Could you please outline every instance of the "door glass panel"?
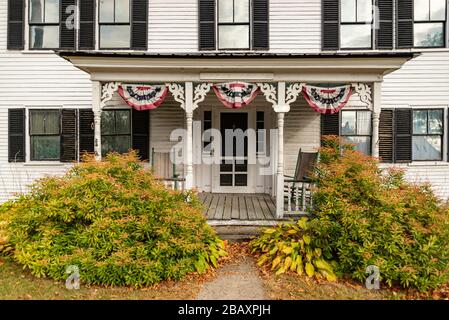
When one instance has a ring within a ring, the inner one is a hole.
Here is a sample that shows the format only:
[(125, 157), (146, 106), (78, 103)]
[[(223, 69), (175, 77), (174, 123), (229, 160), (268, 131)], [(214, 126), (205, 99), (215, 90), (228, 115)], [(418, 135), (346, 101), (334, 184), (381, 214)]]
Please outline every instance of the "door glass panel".
[(247, 186), (247, 175), (245, 174), (236, 174), (235, 177), (235, 186)]
[(232, 186), (232, 182), (233, 176), (232, 174), (221, 174), (220, 177), (220, 186)]

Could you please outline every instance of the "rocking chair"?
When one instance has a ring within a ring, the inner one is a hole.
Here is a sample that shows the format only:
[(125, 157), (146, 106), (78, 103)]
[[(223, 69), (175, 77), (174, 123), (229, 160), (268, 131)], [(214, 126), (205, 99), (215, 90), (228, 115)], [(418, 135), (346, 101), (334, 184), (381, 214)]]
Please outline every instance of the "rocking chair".
[[(287, 198), (287, 209), (290, 213), (292, 210), (292, 201), (295, 205), (294, 210), (299, 211), (300, 207), (303, 212), (306, 209), (307, 185), (311, 186), (310, 185), (312, 181), (310, 175), (313, 171), (317, 163), (318, 159), (318, 152), (303, 152), (300, 148), (298, 155), (294, 176), (284, 176), (284, 198)], [(309, 194), (309, 204), (311, 204), (311, 194)], [(301, 201), (301, 207), (299, 204), (299, 197)]]

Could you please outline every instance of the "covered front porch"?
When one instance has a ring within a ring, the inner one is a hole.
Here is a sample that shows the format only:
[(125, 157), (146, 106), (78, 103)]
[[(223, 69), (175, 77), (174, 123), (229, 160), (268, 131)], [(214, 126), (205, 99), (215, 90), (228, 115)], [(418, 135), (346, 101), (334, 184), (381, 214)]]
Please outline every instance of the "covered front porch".
[[(408, 53), (383, 53), (316, 55), (290, 55), (252, 54), (248, 55), (190, 54), (168, 55), (95, 53), (89, 52), (61, 52), (60, 55), (91, 75), (93, 88), (92, 107), (94, 113), (95, 153), (98, 159), (102, 158), (101, 131), (102, 112), (111, 108), (110, 103), (116, 99), (119, 88), (122, 84), (144, 84), (165, 86), (170, 94), (165, 103), (150, 112), (150, 128), (157, 125), (161, 130), (149, 132), (148, 148), (166, 156), (172, 153), (173, 138), (178, 141), (182, 150), (176, 150), (176, 157), (182, 161), (174, 169), (167, 165), (165, 170), (171, 174), (165, 181), (166, 185), (186, 189), (197, 189), (205, 209), (204, 213), (213, 224), (234, 223), (246, 223), (256, 225), (260, 222), (283, 220), (306, 212), (311, 200), (310, 189), (306, 189), (304, 198), (299, 196), (300, 192), (284, 192), (286, 181), (285, 174), (293, 174), (299, 148), (318, 149), (320, 141), (320, 115), (307, 106), (301, 94), (305, 86), (312, 84), (347, 85), (353, 92), (348, 108), (371, 111), (370, 146), (372, 155), (379, 156), (379, 119), (381, 107), (381, 87), (383, 76), (399, 68), (412, 56)], [(257, 129), (258, 123), (263, 118), (264, 129), (274, 131), (273, 135), (267, 136), (263, 153), (250, 143), (248, 151), (238, 168), (235, 156), (231, 167), (226, 167), (219, 147), (206, 150), (202, 133), (206, 125), (219, 131), (221, 127), (243, 123), (242, 129)], [(253, 104), (238, 110), (227, 109), (213, 98), (212, 87), (217, 83), (228, 83), (235, 81), (245, 81), (258, 87), (261, 92)], [(171, 135), (174, 129), (182, 129), (185, 133)], [(200, 124), (199, 131), (195, 129), (195, 122)], [(218, 162), (209, 161), (218, 155)]]

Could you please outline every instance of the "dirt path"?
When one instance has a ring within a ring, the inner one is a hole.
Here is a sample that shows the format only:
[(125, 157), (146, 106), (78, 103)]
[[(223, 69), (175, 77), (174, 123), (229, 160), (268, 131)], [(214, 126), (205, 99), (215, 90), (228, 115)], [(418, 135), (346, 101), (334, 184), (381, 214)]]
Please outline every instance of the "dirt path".
[(262, 280), (259, 276), (259, 272), (254, 263), (254, 259), (247, 256), (232, 264), (226, 265), (219, 271), (217, 277), (212, 281), (204, 284), (198, 295), (198, 300), (204, 300), (208, 299), (213, 300), (261, 300), (266, 299), (266, 296)]

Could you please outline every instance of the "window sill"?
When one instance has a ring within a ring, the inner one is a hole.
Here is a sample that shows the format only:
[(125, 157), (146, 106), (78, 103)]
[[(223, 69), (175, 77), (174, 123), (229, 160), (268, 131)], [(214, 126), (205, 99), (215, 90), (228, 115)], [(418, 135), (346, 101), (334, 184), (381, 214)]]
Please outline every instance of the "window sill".
[(408, 163), (407, 166), (411, 167), (415, 167), (432, 166), (449, 166), (449, 163), (444, 161), (416, 161), (414, 162)]
[(21, 50), (21, 53), (26, 54), (56, 54), (54, 50), (31, 50), (27, 49), (29, 50)]
[(37, 167), (46, 166), (58, 167), (62, 167), (72, 164), (70, 163), (65, 163), (57, 161), (28, 161), (30, 162), (26, 162), (22, 165), (33, 167), (33, 166)]

